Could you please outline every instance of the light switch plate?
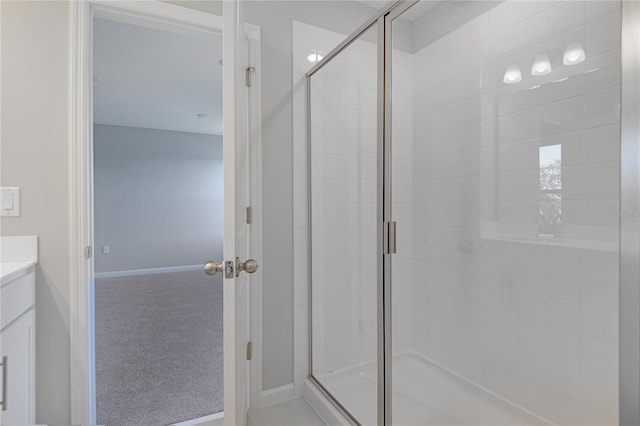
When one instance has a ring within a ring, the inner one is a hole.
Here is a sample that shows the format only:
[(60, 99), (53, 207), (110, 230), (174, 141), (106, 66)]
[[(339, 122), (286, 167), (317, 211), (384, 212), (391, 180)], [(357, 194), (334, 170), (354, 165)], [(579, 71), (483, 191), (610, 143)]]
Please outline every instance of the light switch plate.
[(0, 212), (1, 216), (11, 216), (15, 217), (20, 216), (20, 187), (0, 187), (1, 197), (1, 205)]

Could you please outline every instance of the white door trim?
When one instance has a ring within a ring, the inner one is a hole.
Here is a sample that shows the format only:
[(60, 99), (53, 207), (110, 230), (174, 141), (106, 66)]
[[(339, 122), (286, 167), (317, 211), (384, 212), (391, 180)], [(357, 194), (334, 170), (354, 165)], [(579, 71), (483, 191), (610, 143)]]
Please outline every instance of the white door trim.
[[(261, 76), (260, 67), (261, 61), (260, 30), (257, 26), (249, 36), (249, 66), (255, 69), (250, 73), (249, 104), (250, 144), (251, 148), (249, 156), (250, 176), (249, 184), (251, 189), (252, 209), (252, 218), (250, 238), (250, 254), (261, 262), (263, 258), (262, 225), (262, 147)], [(252, 358), (249, 369), (249, 407), (262, 407), (263, 394), (262, 386), (262, 268), (255, 273), (249, 276), (249, 302), (248, 306), (249, 314), (249, 338), (252, 343)]]
[[(69, 169), (70, 273), (71, 277), (70, 312), (70, 354), (71, 424), (96, 425), (95, 349), (94, 330), (94, 265), (92, 252), (93, 232), (93, 174), (92, 129), (93, 125), (92, 108), (92, 53), (93, 20), (95, 16), (161, 28), (170, 26), (173, 30), (183, 28), (186, 32), (201, 31), (222, 34), (223, 17), (157, 1), (78, 0), (70, 3), (70, 18), (71, 26), (70, 39), (69, 108)], [(255, 382), (254, 378), (261, 378), (261, 320), (261, 274), (253, 274), (251, 295), (251, 334), (253, 338), (254, 358), (251, 369), (250, 395), (260, 395), (261, 380)], [(253, 187), (254, 201), (252, 232), (257, 256), (261, 254), (261, 187), (259, 178), (253, 182), (258, 185)], [(258, 88), (253, 95), (258, 108), (251, 125), (255, 147), (253, 154), (253, 164), (259, 167), (261, 163), (260, 116), (260, 92)], [(247, 37), (258, 41), (255, 46), (259, 60), (260, 42), (259, 26), (246, 24)], [(260, 82), (260, 68), (255, 66), (255, 82)], [(260, 403), (252, 398), (251, 403)], [(260, 170), (254, 169), (259, 177)]]

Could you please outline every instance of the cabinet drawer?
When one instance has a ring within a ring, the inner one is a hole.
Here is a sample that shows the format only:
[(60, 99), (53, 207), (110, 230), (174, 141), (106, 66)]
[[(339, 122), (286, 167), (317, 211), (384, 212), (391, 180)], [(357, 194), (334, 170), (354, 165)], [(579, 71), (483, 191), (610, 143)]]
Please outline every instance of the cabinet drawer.
[(0, 329), (3, 329), (22, 314), (35, 304), (35, 272), (32, 270), (26, 274), (4, 285), (0, 290), (1, 310), (0, 325)]

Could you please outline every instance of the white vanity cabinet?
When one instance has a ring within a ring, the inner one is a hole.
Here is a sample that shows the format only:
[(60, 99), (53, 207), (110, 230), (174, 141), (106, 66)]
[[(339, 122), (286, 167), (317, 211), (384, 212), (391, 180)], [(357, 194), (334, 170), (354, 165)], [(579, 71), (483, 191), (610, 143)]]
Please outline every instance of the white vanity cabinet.
[(6, 363), (4, 374), (5, 385), (3, 399), (3, 411), (1, 421), (1, 425), (30, 425), (35, 423), (35, 351), (35, 310), (30, 310), (19, 320), (3, 331), (0, 337), (2, 341), (2, 356)]
[[(2, 262), (0, 266), (0, 361), (2, 365), (0, 369), (0, 425), (35, 425), (35, 354), (35, 295), (36, 277), (35, 268), (36, 260), (18, 260), (11, 258), (7, 261), (5, 257), (9, 256), (5, 242), (2, 236)], [(11, 252), (15, 255), (15, 249)]]
[(32, 266), (31, 271), (16, 279), (3, 284), (0, 288), (1, 312), (1, 325), (0, 338), (2, 342), (0, 352), (3, 364), (2, 369), (2, 416), (0, 421), (2, 425), (27, 425), (35, 423), (35, 273)]

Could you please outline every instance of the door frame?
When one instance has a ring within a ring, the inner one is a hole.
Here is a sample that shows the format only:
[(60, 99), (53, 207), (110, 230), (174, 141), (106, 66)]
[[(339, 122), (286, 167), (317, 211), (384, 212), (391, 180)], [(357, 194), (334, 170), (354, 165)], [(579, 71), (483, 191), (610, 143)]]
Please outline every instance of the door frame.
[[(93, 80), (92, 76), (93, 50), (93, 21), (96, 16), (156, 28), (182, 28), (189, 32), (199, 31), (222, 35), (224, 17), (159, 1), (78, 0), (70, 3), (69, 110), (69, 178), (70, 308), (70, 374), (71, 424), (96, 424), (95, 332), (94, 271), (93, 174)], [(253, 255), (258, 259), (262, 259), (262, 208), (261, 163), (260, 58), (260, 27), (246, 23), (245, 34), (250, 39), (250, 56), (248, 66), (254, 67), (252, 82), (248, 90), (252, 101), (250, 115), (250, 138), (252, 142), (250, 183), (253, 196), (251, 238)], [(249, 375), (249, 406), (259, 405), (262, 385), (261, 338), (262, 276), (259, 271), (250, 277), (249, 302), (249, 323), (253, 354)]]

